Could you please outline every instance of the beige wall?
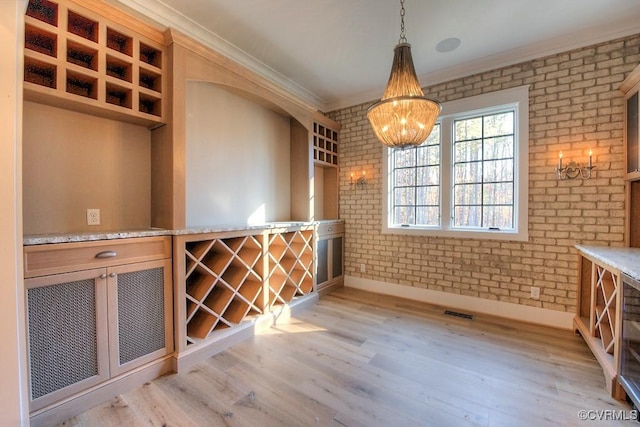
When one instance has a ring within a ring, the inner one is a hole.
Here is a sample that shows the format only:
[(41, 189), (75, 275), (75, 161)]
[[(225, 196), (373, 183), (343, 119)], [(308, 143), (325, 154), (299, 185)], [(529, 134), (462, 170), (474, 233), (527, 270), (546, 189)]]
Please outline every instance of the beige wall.
[(186, 157), (186, 226), (200, 226), (222, 224), (254, 224), (269, 221), (290, 220), (290, 175), (289, 171), (290, 127), (288, 118), (209, 83), (197, 82), (187, 82)]
[(0, 310), (0, 399), (0, 424), (4, 426), (28, 425), (28, 415), (26, 388), (26, 362), (24, 336), (24, 304), (21, 260), (22, 234), (20, 204), (20, 174), (21, 102), (22, 92), (21, 75), (22, 62), (17, 60), (22, 52), (21, 46), (24, 5), (24, 1), (0, 1), (0, 55), (3, 59), (0, 63), (0, 139), (0, 196), (2, 200), (0, 207), (0, 277), (0, 299), (2, 306)]
[[(150, 224), (150, 131), (143, 127), (30, 102), (24, 102), (24, 168), (23, 172), (24, 186), (24, 233), (31, 234), (108, 230), (120, 230), (148, 228)], [(88, 208), (100, 208), (101, 222), (100, 226), (87, 226), (85, 213)]]
[[(640, 61), (640, 35), (514, 65), (440, 84), (426, 89), (425, 93), (444, 102), (523, 85), (530, 85), (529, 142), (529, 241), (524, 243), (391, 235), (381, 235), (382, 211), (382, 151), (367, 122), (365, 113), (369, 103), (355, 106), (331, 113), (331, 117), (342, 124), (341, 142), (340, 215), (346, 222), (346, 275), (356, 281), (376, 281), (401, 285), (407, 289), (407, 294), (419, 289), (562, 311), (574, 311), (576, 297), (577, 257), (574, 243), (622, 246), (624, 229), (623, 140), (623, 98), (615, 89)], [(578, 180), (558, 182), (554, 172), (560, 150), (566, 160), (586, 161), (589, 148), (594, 151), (595, 178), (587, 181)], [(365, 191), (350, 191), (347, 174), (366, 168), (368, 185)], [(537, 301), (529, 298), (531, 285), (541, 287), (541, 299)], [(360, 273), (360, 263), (365, 264), (366, 273)]]

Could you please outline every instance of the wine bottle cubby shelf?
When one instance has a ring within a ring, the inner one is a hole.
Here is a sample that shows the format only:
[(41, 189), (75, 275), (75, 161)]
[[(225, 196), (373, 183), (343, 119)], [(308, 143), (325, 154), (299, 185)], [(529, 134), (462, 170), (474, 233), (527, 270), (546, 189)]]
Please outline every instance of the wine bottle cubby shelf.
[(177, 297), (185, 302), (184, 323), (184, 345), (193, 345), (215, 336), (216, 332), (228, 329), (271, 311), (275, 307), (290, 303), (295, 299), (314, 292), (313, 267), (313, 227), (298, 229), (287, 229), (283, 231), (259, 230), (257, 234), (231, 233), (214, 233), (202, 235), (176, 236), (174, 250), (183, 255), (176, 265), (180, 276), (177, 285), (181, 287)]
[[(25, 99), (75, 109), (79, 111), (127, 121), (148, 126), (154, 126), (164, 122), (164, 63), (164, 38), (160, 31), (145, 27), (144, 36), (87, 8), (64, 0), (53, 2), (46, 0), (31, 0), (28, 4), (25, 20)], [(151, 33), (153, 39), (148, 39)]]
[(313, 145), (314, 161), (322, 164), (336, 166), (338, 165), (338, 132), (318, 123), (313, 123)]

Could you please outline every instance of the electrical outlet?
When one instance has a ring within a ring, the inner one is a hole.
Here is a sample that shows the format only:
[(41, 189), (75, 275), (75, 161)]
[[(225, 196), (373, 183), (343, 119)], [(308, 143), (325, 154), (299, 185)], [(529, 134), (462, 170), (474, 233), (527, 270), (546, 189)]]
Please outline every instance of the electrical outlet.
[(86, 212), (87, 218), (87, 225), (100, 225), (100, 209), (87, 209), (87, 214)]
[(361, 273), (365, 273), (366, 271), (366, 264), (362, 263), (360, 265), (360, 271)]
[(540, 297), (540, 288), (538, 287), (531, 287), (530, 293), (530, 297), (533, 299), (538, 300)]

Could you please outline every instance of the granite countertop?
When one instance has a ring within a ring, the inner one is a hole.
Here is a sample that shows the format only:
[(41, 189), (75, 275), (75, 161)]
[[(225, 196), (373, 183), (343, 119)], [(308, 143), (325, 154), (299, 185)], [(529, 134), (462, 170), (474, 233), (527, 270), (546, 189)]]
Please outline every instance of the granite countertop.
[(636, 280), (640, 280), (640, 248), (618, 247), (590, 246), (576, 245), (575, 247), (582, 253), (591, 257), (602, 261), (612, 267), (619, 270), (629, 276)]
[(32, 245), (65, 243), (132, 238), (177, 235), (202, 234), (210, 233), (249, 230), (267, 230), (282, 228), (313, 226), (321, 223), (326, 224), (343, 222), (343, 220), (323, 220), (321, 221), (309, 221), (271, 222), (263, 224), (249, 225), (218, 225), (194, 227), (172, 230), (155, 228), (139, 230), (124, 230), (92, 232), (27, 235), (23, 236), (23, 245), (28, 246)]
[(129, 230), (107, 231), (92, 232), (72, 233), (48, 234), (28, 235), (23, 236), (23, 245), (27, 246), (32, 245), (79, 242), (132, 238), (149, 237), (171, 235), (173, 231), (164, 229), (145, 229), (143, 230)]

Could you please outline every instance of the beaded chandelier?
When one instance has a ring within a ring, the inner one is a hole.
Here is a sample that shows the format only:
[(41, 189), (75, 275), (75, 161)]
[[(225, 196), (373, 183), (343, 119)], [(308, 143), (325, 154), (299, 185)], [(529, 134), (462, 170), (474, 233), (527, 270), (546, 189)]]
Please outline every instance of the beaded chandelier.
[(370, 106), (367, 111), (367, 116), (378, 139), (385, 145), (395, 148), (404, 148), (410, 146), (419, 146), (425, 141), (431, 132), (441, 110), (441, 105), (436, 101), (426, 97), (419, 84), (413, 64), (410, 45), (407, 41), (404, 28), (404, 0), (401, 0), (401, 32), (400, 39), (394, 50), (394, 57), (389, 80), (381, 100)]

